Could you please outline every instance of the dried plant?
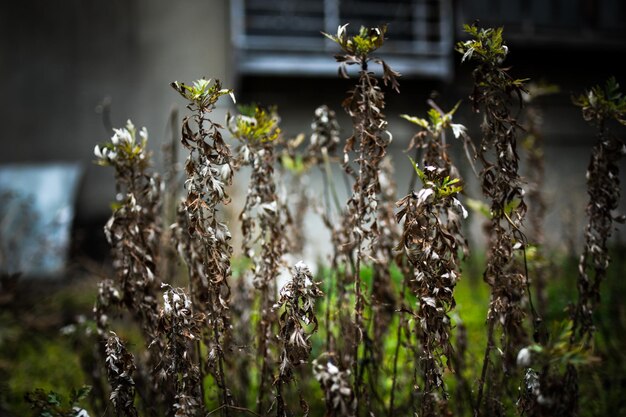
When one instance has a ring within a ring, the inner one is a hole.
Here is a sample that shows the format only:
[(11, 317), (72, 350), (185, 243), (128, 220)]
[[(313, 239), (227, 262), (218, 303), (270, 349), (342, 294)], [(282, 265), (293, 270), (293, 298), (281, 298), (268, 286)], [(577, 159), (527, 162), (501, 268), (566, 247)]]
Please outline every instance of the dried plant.
[(579, 299), (574, 312), (574, 337), (590, 345), (594, 330), (592, 314), (600, 299), (600, 286), (606, 274), (610, 261), (607, 242), (612, 233), (614, 221), (623, 222), (625, 217), (613, 214), (619, 205), (621, 191), (619, 181), (619, 161), (626, 153), (626, 147), (622, 139), (615, 137), (609, 128), (609, 121), (614, 120), (626, 125), (626, 97), (622, 95), (614, 77), (607, 81), (605, 88), (596, 86), (584, 94), (575, 98), (574, 103), (582, 109), (584, 119), (598, 127), (597, 142), (592, 151), (592, 156), (586, 174), (589, 200), (586, 211), (589, 220), (585, 230), (585, 246), (579, 262), (579, 278), (578, 283)]
[[(218, 218), (218, 206), (230, 202), (225, 189), (232, 181), (233, 170), (231, 154), (220, 132), (221, 126), (207, 117), (214, 110), (219, 97), (228, 94), (234, 99), (233, 90), (223, 89), (219, 80), (200, 79), (190, 86), (176, 82), (171, 86), (189, 101), (188, 107), (194, 114), (183, 119), (181, 144), (190, 151), (185, 166), (187, 195), (180, 208), (177, 237), (181, 253), (188, 267), (192, 300), (196, 310), (204, 315), (207, 327), (202, 332), (202, 341), (208, 350), (207, 369), (213, 377), (221, 393), (220, 403), (222, 407), (232, 404), (230, 391), (226, 385), (224, 373), (224, 346), (225, 334), (229, 328), (228, 307), (230, 292), (228, 280), (231, 273), (230, 259), (233, 250), (230, 244), (231, 235), (227, 225)], [(201, 364), (200, 373), (206, 371)], [(227, 414), (228, 408), (223, 408), (223, 412)], [(200, 355), (199, 343), (196, 349)]]
[[(340, 142), (340, 129), (335, 112), (325, 105), (323, 105), (315, 109), (313, 121), (311, 125), (312, 132), (309, 139), (309, 145), (306, 150), (304, 159), (307, 164), (316, 165), (322, 173), (322, 178), (324, 187), (323, 212), (318, 211), (324, 224), (330, 232), (333, 251), (331, 258), (332, 279), (338, 284), (338, 299), (343, 301), (345, 276), (345, 272), (342, 268), (342, 264), (347, 261), (344, 257), (345, 252), (344, 247), (349, 243), (351, 231), (345, 229), (346, 221), (339, 220), (345, 218), (346, 214), (341, 205), (335, 184), (335, 179), (332, 168), (337, 159), (336, 153)], [(332, 331), (327, 331), (327, 348), (329, 352), (334, 350), (334, 342), (332, 338)], [(326, 327), (330, 329), (330, 311), (327, 310)], [(327, 300), (331, 302), (332, 290), (327, 292)], [(330, 310), (330, 302), (327, 306)], [(338, 313), (342, 310), (338, 308)]]
[(460, 274), (460, 256), (468, 252), (467, 242), (462, 233), (461, 219), (467, 217), (467, 212), (455, 195), (463, 190), (458, 171), (449, 157), (447, 149), (446, 132), (450, 128), (455, 138), (462, 138), (465, 143), (471, 142), (463, 125), (451, 122), (460, 102), (446, 114), (430, 99), (431, 108), (426, 119), (403, 115), (404, 119), (423, 128), (412, 139), (409, 147), (421, 151), (423, 170), (413, 161), (415, 176), (421, 180), (423, 187), (419, 193), (412, 192), (397, 203), (400, 207), (397, 217), (399, 223), (404, 218), (403, 233), (398, 245), (399, 255), (405, 255), (413, 270), (405, 276), (406, 284), (413, 291), (420, 302), (418, 311), (413, 313), (421, 326), (415, 329), (420, 345), (416, 349), (418, 353), (424, 382), (420, 415), (428, 416), (437, 415), (437, 410), (444, 406), (447, 395), (443, 382), (443, 356), (447, 359), (449, 367), (454, 359), (451, 338), (450, 314), (455, 305), (453, 291)]
[[(312, 347), (309, 338), (318, 330), (318, 322), (315, 312), (315, 301), (324, 295), (319, 288), (319, 283), (315, 282), (309, 268), (300, 260), (293, 269), (293, 278), (280, 291), (280, 297), (273, 309), (282, 312), (279, 317), (279, 331), (278, 338), (280, 346), (280, 365), (279, 372), (274, 382), (277, 391), (278, 411), (279, 416), (287, 415), (285, 403), (282, 394), (282, 384), (288, 383), (294, 379), (294, 371), (296, 367), (308, 362)], [(308, 414), (308, 407), (300, 392), (300, 402), (304, 412)]]
[[(227, 123), (230, 131), (241, 143), (238, 149), (239, 164), (249, 165), (252, 171), (245, 203), (240, 218), (242, 224), (243, 248), (245, 255), (254, 262), (253, 271), (253, 284), (260, 294), (260, 319), (257, 331), (257, 355), (260, 362), (259, 387), (257, 402), (257, 413), (265, 412), (267, 404), (265, 400), (267, 387), (272, 383), (270, 366), (273, 361), (273, 355), (271, 351), (272, 327), (276, 320), (272, 309), (277, 297), (277, 280), (288, 243), (286, 237), (287, 210), (278, 198), (274, 176), (274, 166), (276, 159), (274, 144), (281, 132), (278, 126), (279, 118), (274, 109), (265, 109), (254, 105), (249, 107), (240, 107), (241, 114), (236, 116), (227, 115)], [(257, 255), (257, 245), (261, 249)]]
[[(352, 345), (352, 334), (343, 334), (344, 338), (336, 338), (332, 329), (341, 328), (347, 328), (350, 324), (350, 313), (345, 288), (347, 282), (345, 264), (350, 261), (345, 258), (345, 250), (343, 249), (350, 239), (351, 231), (346, 229), (347, 222), (345, 219), (347, 215), (340, 202), (335, 183), (335, 177), (333, 173), (333, 165), (338, 162), (336, 154), (340, 140), (340, 129), (335, 112), (325, 105), (316, 108), (311, 126), (312, 131), (304, 159), (307, 164), (316, 165), (321, 170), (324, 189), (323, 197), (323, 211), (316, 207), (318, 213), (331, 235), (331, 242), (332, 250), (326, 295), (324, 325), (326, 332), (326, 341), (325, 345), (326, 355), (340, 357), (339, 351), (346, 351), (342, 347)], [(344, 358), (338, 358), (342, 361), (349, 361), (349, 354)]]
[(424, 381), (420, 416), (437, 416), (438, 402), (447, 400), (443, 379), (444, 364), (441, 358), (452, 358), (452, 346), (450, 338), (451, 325), (449, 314), (455, 305), (453, 291), (459, 276), (459, 258), (460, 248), (457, 237), (447, 227), (448, 217), (453, 211), (459, 216), (467, 217), (467, 213), (456, 196), (461, 190), (459, 178), (450, 178), (445, 169), (426, 165), (423, 170), (414, 166), (424, 187), (417, 193), (413, 192), (397, 202), (400, 209), (397, 214), (398, 222), (404, 220), (403, 234), (398, 249), (402, 250), (413, 268), (413, 275), (410, 286), (419, 302), (418, 310), (414, 313), (416, 326), (414, 330), (420, 342), (420, 352), (419, 363)]
[[(348, 78), (346, 66), (357, 65), (360, 71), (357, 84), (348, 94), (342, 105), (352, 119), (354, 133), (347, 140), (345, 145), (343, 166), (346, 173), (354, 178), (353, 192), (348, 201), (343, 220), (344, 241), (339, 249), (343, 252), (344, 258), (351, 261), (354, 291), (354, 332), (349, 360), (353, 369), (355, 384), (356, 414), (359, 415), (359, 403), (362, 396), (360, 390), (364, 371), (360, 369), (359, 346), (367, 337), (363, 314), (366, 302), (361, 275), (361, 262), (365, 258), (362, 247), (368, 237), (370, 250), (380, 236), (377, 211), (380, 192), (379, 167), (386, 153), (387, 146), (391, 141), (391, 134), (386, 130), (387, 122), (382, 112), (385, 107), (384, 94), (378, 85), (378, 81), (368, 67), (370, 61), (379, 64), (383, 67), (383, 81), (385, 85), (390, 84), (394, 90), (399, 91), (398, 78), (400, 74), (391, 69), (383, 60), (369, 56), (383, 45), (387, 26), (372, 28), (361, 27), (358, 35), (349, 37), (345, 25), (339, 27), (336, 35), (323, 34), (341, 47), (342, 53), (334, 56), (339, 64), (339, 74), (344, 78)], [(356, 172), (353, 164), (359, 167)], [(366, 355), (370, 349), (365, 348)], [(370, 398), (364, 395), (369, 403)]]
[(315, 109), (314, 116), (311, 126), (312, 133), (309, 137), (309, 142), (301, 159), (304, 167), (308, 168), (312, 166), (317, 166), (323, 175), (322, 178), (324, 187), (323, 200), (324, 211), (321, 215), (323, 220), (331, 232), (335, 228), (331, 227), (333, 206), (338, 214), (342, 211), (340, 202), (338, 197), (332, 170), (332, 163), (336, 161), (336, 153), (340, 140), (340, 128), (336, 118), (336, 113), (324, 104)]
[(204, 314), (194, 312), (191, 298), (182, 289), (166, 286), (166, 290), (163, 296), (164, 303), (159, 315), (158, 324), (159, 331), (167, 340), (164, 350), (159, 352), (162, 359), (159, 365), (160, 377), (163, 385), (173, 387), (176, 396), (170, 412), (177, 417), (198, 416), (203, 408), (203, 399), (200, 380), (201, 375), (196, 358), (190, 353), (194, 351), (195, 344), (201, 336), (201, 329), (206, 321)]
[(321, 105), (314, 112), (314, 119), (311, 125), (312, 133), (310, 136), (310, 142), (307, 151), (307, 157), (318, 164), (325, 159), (324, 154), (330, 155), (334, 155), (339, 146), (341, 140), (339, 134), (340, 127), (337, 121), (335, 112), (326, 105)]
[[(620, 195), (618, 163), (626, 148), (608, 127), (611, 118), (626, 124), (626, 102), (614, 80), (575, 99), (586, 119), (598, 126), (598, 139), (587, 175), (590, 200), (584, 250), (579, 266), (579, 300), (568, 319), (549, 332), (542, 327), (532, 305), (527, 264), (541, 288), (540, 246), (528, 246), (524, 230), (535, 235), (534, 243), (541, 244), (545, 205), (540, 189), (544, 173), (539, 114), (530, 108), (526, 115), (528, 135), (525, 141), (530, 181), (525, 197), (518, 169), (517, 139), (522, 129), (512, 106), (519, 104), (521, 113), (526, 94), (525, 80), (512, 79), (504, 63), (508, 50), (502, 39), (502, 30), (465, 26), (471, 38), (457, 44), (464, 61), (474, 61), (473, 109), (483, 114), (481, 145), (476, 150), (464, 126), (453, 122), (459, 103), (446, 113), (431, 99), (426, 117), (401, 116), (421, 128), (408, 145), (416, 155), (409, 194), (398, 201), (393, 164), (386, 154), (392, 138), (387, 129), (383, 83), (398, 91), (398, 74), (373, 54), (385, 43), (386, 26), (360, 29), (357, 35), (348, 37), (346, 25), (327, 37), (339, 45), (339, 74), (347, 79), (350, 66), (357, 66), (357, 81), (342, 104), (353, 124), (341, 156), (336, 156), (341, 140), (335, 113), (325, 105), (315, 110), (309, 144), (304, 148), (304, 134), (285, 140), (276, 109), (241, 105), (239, 114), (227, 116), (226, 126), (238, 144), (233, 153), (222, 136), (223, 127), (209, 119), (221, 96), (233, 93), (215, 80), (199, 80), (190, 85), (176, 82), (171, 86), (187, 100), (190, 114), (182, 120), (181, 143), (187, 151), (183, 200), (175, 207), (177, 188), (173, 140), (168, 150), (164, 192), (158, 176), (151, 172), (146, 130), (137, 131), (130, 121), (124, 129), (116, 129), (110, 142), (95, 149), (98, 164), (114, 167), (119, 196), (104, 232), (112, 247), (114, 275), (100, 281), (94, 312), (101, 357), (94, 365), (106, 371), (110, 392), (102, 373), (93, 375), (96, 394), (103, 400), (99, 413), (136, 417), (232, 415), (286, 416), (324, 413), (327, 417), (347, 417), (409, 414), (429, 417), (471, 414), (501, 416), (517, 412), (531, 417), (576, 415), (578, 392), (578, 366), (593, 363), (594, 312), (600, 306), (599, 291), (609, 266), (608, 244)], [(450, 147), (460, 140), (470, 161), (481, 160), (481, 188), (489, 204), (481, 209), (488, 219), (489, 245), (484, 281), (490, 286), (491, 298), (487, 318), (486, 350), (477, 376), (470, 359), (474, 353), (472, 327), (466, 328), (456, 308), (456, 286), (468, 244), (462, 232), (467, 214), (459, 196), (464, 184), (450, 157)], [(301, 260), (289, 271), (290, 259), (304, 250), (306, 208), (317, 203), (307, 176), (312, 166), (321, 169), (324, 183), (323, 202), (316, 207), (331, 233), (331, 264), (321, 266), (322, 285)], [(244, 258), (235, 268), (230, 230), (222, 213), (235, 170), (247, 167), (251, 175), (241, 216)], [(125, 311), (140, 328), (146, 348), (123, 341), (110, 329)], [(37, 411), (71, 417), (85, 411), (50, 404), (43, 391), (30, 397)], [(169, 286), (177, 271), (177, 253), (184, 262), (190, 279), (186, 289)], [(333, 167), (342, 173), (349, 197), (345, 207), (339, 202)], [(534, 205), (530, 228), (523, 229), (526, 210), (524, 197)], [(315, 409), (310, 395), (323, 395), (325, 411)], [(527, 310), (532, 313), (535, 341), (528, 336)], [(377, 78), (369, 66), (382, 65), (382, 78)], [(311, 391), (312, 375), (322, 389)], [(256, 411), (246, 408), (256, 401)], [(417, 179), (422, 187), (413, 191)]]
[[(615, 136), (610, 129), (611, 120), (626, 125), (626, 99), (620, 91), (616, 78), (610, 78), (604, 87), (596, 86), (579, 96), (573, 98), (573, 102), (582, 109), (583, 118), (597, 127), (597, 140), (592, 152), (586, 175), (589, 200), (586, 210), (588, 221), (585, 231), (585, 245), (578, 264), (578, 303), (571, 308), (572, 326), (569, 335), (569, 350), (575, 352), (593, 347), (595, 329), (593, 315), (600, 301), (600, 286), (606, 276), (610, 261), (608, 241), (613, 231), (613, 221), (623, 223), (626, 217), (613, 213), (618, 209), (621, 192), (619, 177), (619, 162), (626, 153), (626, 146), (623, 140)], [(577, 363), (571, 361), (564, 372), (553, 372), (541, 385), (561, 396), (556, 415), (575, 415), (578, 410), (579, 389)]]
[(334, 417), (355, 417), (356, 399), (350, 381), (351, 377), (349, 369), (341, 369), (333, 363), (332, 356), (325, 355), (313, 361), (313, 371), (315, 378), (320, 384), (324, 393), (327, 415)]
[(581, 343), (571, 343), (573, 332), (573, 323), (570, 319), (559, 322), (555, 322), (542, 343), (534, 343), (521, 349), (516, 357), (518, 367), (524, 369), (525, 375), (519, 390), (520, 394), (517, 403), (518, 411), (523, 415), (527, 415), (531, 417), (550, 416), (571, 416), (576, 414), (575, 406), (577, 401), (577, 385), (575, 369), (580, 366), (596, 362), (589, 347)]
[[(460, 101), (448, 112), (444, 112), (434, 101), (428, 100), (431, 108), (428, 112), (428, 119), (405, 115), (400, 116), (406, 120), (422, 128), (418, 133), (414, 135), (410, 142), (408, 150), (414, 149), (421, 152), (421, 165), (442, 169), (445, 175), (460, 181), (460, 172), (452, 162), (448, 152), (449, 145), (446, 139), (446, 131), (451, 130), (455, 139), (462, 140), (470, 164), (473, 164), (474, 147), (464, 125), (457, 123), (453, 123), (453, 117), (459, 107)], [(457, 245), (461, 248), (464, 255), (468, 255), (469, 251), (468, 244), (463, 235), (460, 217), (456, 214), (456, 210), (451, 210), (446, 217), (446, 227), (457, 240)], [(418, 178), (417, 170), (414, 170)]]
[[(114, 204), (114, 211), (104, 229), (107, 240), (112, 247), (113, 266), (115, 271), (115, 279), (104, 279), (99, 284), (98, 295), (94, 311), (98, 332), (104, 343), (108, 336), (109, 318), (115, 311), (129, 311), (141, 328), (146, 344), (153, 343), (163, 347), (157, 328), (158, 314), (157, 293), (161, 278), (158, 270), (161, 242), (160, 200), (161, 190), (159, 176), (150, 172), (150, 154), (147, 149), (148, 134), (145, 128), (141, 129), (138, 139), (136, 130), (130, 119), (124, 129), (114, 129), (114, 134), (109, 142), (94, 149), (98, 165), (114, 167), (119, 201)], [(154, 398), (156, 409), (166, 396), (158, 387), (155, 376), (155, 367), (159, 360), (159, 355), (149, 351), (144, 364), (140, 367), (136, 381), (140, 382), (145, 395)], [(101, 353), (106, 360), (104, 348)]]
[(110, 332), (105, 348), (106, 360), (107, 378), (112, 388), (110, 399), (114, 406), (118, 415), (133, 417), (137, 417), (138, 413), (134, 406), (135, 388), (135, 384), (132, 375), (136, 368), (135, 364), (134, 357), (126, 348), (120, 339), (114, 332)]
[(477, 64), (473, 71), (474, 89), (471, 97), (476, 111), (483, 111), (484, 117), (481, 127), (483, 134), (478, 156), (484, 167), (481, 172), (482, 192), (489, 199), (491, 216), (488, 259), (484, 279), (491, 288), (491, 298), (488, 316), (488, 333), (482, 373), (479, 382), (475, 413), (480, 414), (483, 403), (483, 390), (486, 382), (491, 383), (490, 392), (485, 409), (487, 414), (497, 414), (502, 406), (499, 397), (504, 383), (499, 383), (489, 376), (489, 364), (493, 359), (491, 354), (496, 348), (496, 326), (500, 325), (502, 342), (499, 348), (502, 352), (504, 372), (499, 375), (504, 377), (514, 370), (515, 354), (527, 338), (523, 327), (525, 290), (529, 287), (527, 278), (515, 260), (515, 252), (525, 248), (526, 241), (521, 229), (526, 210), (520, 177), (518, 173), (519, 159), (517, 152), (517, 137), (520, 127), (510, 109), (516, 97), (521, 107), (525, 80), (512, 78), (503, 63), (509, 51), (502, 38), (502, 29), (485, 29), (472, 25), (465, 25), (465, 30), (472, 39), (458, 43), (457, 50), (463, 54), (462, 61), (473, 61)]
[[(149, 173), (150, 157), (146, 147), (148, 138), (147, 131), (144, 127), (139, 133), (140, 139), (133, 124), (129, 120), (125, 128), (115, 129), (111, 141), (102, 146), (96, 146), (94, 152), (100, 165), (113, 167), (115, 171), (116, 185), (120, 201), (114, 205), (114, 212), (105, 227), (105, 235), (112, 248), (113, 264), (115, 269), (117, 290), (111, 290), (105, 287), (111, 282), (106, 280), (101, 283), (100, 295), (118, 292), (121, 304), (136, 317), (142, 327), (147, 340), (153, 340), (156, 336), (157, 301), (156, 292), (159, 284), (156, 270), (161, 230), (158, 218), (160, 207), (160, 183), (157, 175)], [(104, 323), (104, 319), (98, 319), (98, 323)]]

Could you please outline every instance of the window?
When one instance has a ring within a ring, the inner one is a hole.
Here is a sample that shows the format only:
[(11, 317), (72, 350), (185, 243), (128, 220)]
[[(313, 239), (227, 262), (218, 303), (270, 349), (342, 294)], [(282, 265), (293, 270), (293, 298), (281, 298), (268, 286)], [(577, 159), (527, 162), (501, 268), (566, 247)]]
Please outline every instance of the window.
[(453, 14), (451, 0), (398, 0), (392, 1), (376, 0), (231, 0), (232, 36), (235, 48), (236, 65), (240, 74), (309, 75), (335, 75), (338, 67), (331, 56), (338, 50), (335, 44), (321, 36), (320, 31), (334, 34), (340, 24), (350, 23), (350, 30), (354, 32), (362, 25), (373, 26), (384, 23), (389, 23), (388, 41), (379, 54), (395, 69), (403, 74), (433, 78), (450, 79), (452, 75), (453, 29)]
[(623, 47), (626, 40), (626, 27), (623, 23), (626, 18), (626, 2), (622, 0), (473, 0), (459, 3), (459, 21), (470, 22), (479, 17), (482, 26), (504, 26), (507, 40), (526, 44), (531, 43), (558, 46), (562, 45), (604, 47)]

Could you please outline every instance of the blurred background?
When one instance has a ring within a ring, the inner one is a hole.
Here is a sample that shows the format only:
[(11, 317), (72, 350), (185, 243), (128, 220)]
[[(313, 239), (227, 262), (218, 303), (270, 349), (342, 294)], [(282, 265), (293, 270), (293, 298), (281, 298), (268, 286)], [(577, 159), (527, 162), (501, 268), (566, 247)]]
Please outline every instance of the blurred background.
[[(336, 47), (320, 35), (321, 30), (334, 34), (339, 24), (350, 23), (349, 30), (356, 31), (360, 25), (389, 24), (388, 41), (379, 54), (402, 74), (400, 95), (389, 92), (387, 115), (394, 140), (391, 153), (400, 158), (415, 128), (399, 118), (399, 114), (421, 115), (427, 110), (426, 99), (434, 96), (445, 110), (464, 100), (456, 121), (467, 124), (476, 139), (479, 120), (470, 110), (471, 77), (469, 65), (461, 65), (453, 44), (463, 37), (462, 24), (477, 21), (484, 26), (502, 26), (511, 52), (508, 59), (513, 76), (557, 84), (561, 92), (541, 100), (548, 170), (546, 191), (549, 204), (549, 225), (559, 231), (574, 228), (579, 236), (585, 201), (584, 174), (594, 135), (571, 102), (571, 96), (614, 75), (621, 81), (625, 63), (621, 58), (626, 50), (626, 4), (619, 0), (483, 0), (479, 1), (425, 0), (376, 1), (368, 0), (232, 0), (186, 0), (178, 3), (165, 0), (71, 0), (60, 2), (30, 0), (0, 5), (0, 75), (4, 105), (0, 113), (2, 178), (19, 169), (63, 164), (66, 174), (56, 181), (65, 184), (70, 211), (72, 256), (100, 257), (107, 250), (100, 228), (110, 213), (109, 204), (115, 194), (112, 172), (93, 165), (93, 146), (110, 138), (112, 127), (122, 127), (129, 118), (138, 126), (147, 126), (158, 170), (162, 144), (171, 137), (171, 111), (177, 108), (182, 118), (184, 103), (168, 85), (175, 80), (190, 82), (201, 77), (219, 78), (227, 88), (234, 88), (238, 101), (277, 105), (286, 135), (308, 134), (314, 108), (325, 103), (338, 112), (344, 138), (352, 128), (340, 105), (352, 82), (337, 78)], [(403, 158), (395, 162), (401, 191), (407, 184), (410, 165)], [(213, 120), (222, 121), (230, 102), (223, 100)], [(551, 233), (547, 240), (553, 244), (563, 243), (563, 233)], [(52, 193), (55, 188), (39, 184), (35, 195)], [(572, 191), (557, 198), (553, 193), (564, 188)]]
[[(502, 26), (511, 52), (508, 59), (513, 76), (557, 84), (561, 92), (541, 100), (548, 172), (546, 190), (549, 206), (549, 226), (559, 232), (547, 235), (551, 244), (563, 243), (562, 230), (575, 232), (569, 239), (580, 235), (585, 199), (584, 174), (594, 135), (571, 102), (571, 96), (614, 75), (621, 81), (624, 70), (626, 4), (619, 0), (487, 0), (476, 1), (428, 0), (375, 1), (369, 0), (232, 0), (186, 0), (178, 3), (165, 0), (71, 0), (59, 2), (33, 0), (3, 3), (0, 7), (0, 78), (2, 85), (0, 176), (10, 183), (17, 169), (37, 170), (52, 164), (65, 173), (54, 180), (67, 190), (67, 203), (59, 202), (54, 210), (70, 205), (70, 216), (62, 217), (70, 227), (71, 256), (101, 257), (107, 250), (101, 227), (110, 213), (109, 205), (115, 194), (112, 172), (93, 165), (93, 146), (110, 138), (112, 127), (122, 127), (129, 118), (138, 126), (147, 126), (159, 170), (162, 144), (172, 136), (171, 110), (184, 114), (183, 102), (168, 84), (175, 80), (190, 82), (201, 77), (219, 78), (227, 88), (234, 88), (238, 101), (277, 104), (286, 136), (308, 132), (314, 109), (324, 103), (337, 111), (345, 138), (352, 128), (340, 105), (352, 82), (337, 78), (336, 47), (320, 35), (321, 30), (334, 34), (339, 24), (350, 23), (349, 30), (356, 31), (360, 25), (389, 24), (388, 41), (379, 54), (402, 74), (400, 95), (389, 92), (387, 115), (394, 140), (391, 153), (400, 159), (415, 129), (398, 114), (422, 115), (427, 110), (426, 99), (434, 96), (445, 110), (464, 100), (456, 121), (467, 124), (477, 139), (479, 118), (470, 112), (471, 75), (469, 65), (462, 65), (453, 45), (463, 37), (462, 24), (477, 21), (484, 26)], [(29, 182), (36, 197), (56, 190), (36, 179), (48, 176), (46, 169)], [(395, 162), (401, 191), (407, 184), (410, 165), (403, 158)], [(222, 121), (230, 103), (224, 99), (213, 120)], [(553, 192), (564, 189), (572, 191), (556, 197)]]

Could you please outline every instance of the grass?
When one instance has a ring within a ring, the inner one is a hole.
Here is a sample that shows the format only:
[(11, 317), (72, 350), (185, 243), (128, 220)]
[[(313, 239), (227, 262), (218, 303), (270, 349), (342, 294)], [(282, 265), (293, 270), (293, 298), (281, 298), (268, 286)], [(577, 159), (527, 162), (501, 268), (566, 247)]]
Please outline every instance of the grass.
[[(0, 316), (0, 377), (0, 410), (21, 416), (29, 415), (30, 409), (23, 399), (26, 392), (39, 388), (55, 391), (67, 398), (72, 388), (77, 388), (89, 382), (89, 377), (84, 373), (77, 350), (82, 348), (75, 338), (61, 334), (61, 328), (74, 322), (79, 315), (90, 318), (92, 305), (96, 295), (96, 284), (92, 279), (70, 281), (67, 285), (50, 285), (44, 282), (22, 283), (10, 304), (4, 304)], [(621, 257), (619, 249), (615, 249), (608, 277), (602, 291), (602, 302), (597, 314), (598, 329), (596, 336), (595, 354), (601, 362), (581, 371), (581, 416), (620, 414), (626, 412), (626, 402), (621, 390), (626, 382), (626, 365), (623, 352), (626, 347), (626, 340), (621, 336), (626, 330), (626, 309), (621, 302), (626, 290), (626, 282), (622, 279), (626, 272), (626, 260)], [(462, 278), (455, 289), (456, 311), (467, 330), (468, 348), (466, 361), (468, 366), (464, 374), (470, 384), (474, 385), (479, 374), (485, 347), (485, 321), (489, 300), (489, 292), (480, 275), (482, 257), (477, 256), (465, 262)], [(547, 289), (549, 302), (545, 320), (549, 321), (565, 319), (567, 306), (576, 298), (576, 258), (554, 257), (560, 261), (553, 269)], [(312, 417), (323, 413), (323, 395), (317, 383), (311, 378), (301, 378), (301, 387), (310, 401)], [(392, 356), (396, 343), (396, 328), (399, 319), (396, 314), (383, 343), (386, 355)], [(142, 341), (136, 328), (122, 326), (120, 331), (132, 346), (141, 347)], [(324, 350), (324, 333), (313, 336), (313, 358)], [(388, 401), (391, 384), (391, 378), (382, 379), (383, 401)], [(448, 373), (446, 382), (451, 393), (455, 388), (453, 378)], [(394, 281), (399, 282), (398, 271), (394, 272)], [(206, 383), (207, 390), (213, 390), (212, 384)], [(405, 365), (406, 358), (401, 356), (400, 363)], [(397, 381), (408, 385), (410, 380)], [(371, 279), (368, 272), (366, 280)]]

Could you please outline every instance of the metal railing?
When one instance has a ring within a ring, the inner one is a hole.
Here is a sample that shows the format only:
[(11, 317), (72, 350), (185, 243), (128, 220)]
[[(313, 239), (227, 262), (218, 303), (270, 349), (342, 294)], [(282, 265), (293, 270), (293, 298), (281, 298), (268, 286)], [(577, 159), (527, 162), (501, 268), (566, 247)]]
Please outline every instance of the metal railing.
[[(335, 33), (339, 24), (350, 23), (350, 29), (354, 31), (362, 25), (371, 26), (383, 23), (389, 23), (388, 41), (381, 54), (390, 64), (406, 75), (417, 75), (445, 79), (451, 78), (452, 72), (451, 58), (453, 42), (453, 12), (451, 0), (398, 0), (392, 1), (370, 0), (278, 0), (272, 1), (250, 0), (232, 0), (231, 5), (232, 38), (236, 51), (238, 69), (242, 73), (290, 73), (326, 75), (336, 74), (336, 65), (330, 56), (337, 47), (320, 35), (320, 31)], [(303, 59), (307, 62), (308, 69), (302, 65)]]

